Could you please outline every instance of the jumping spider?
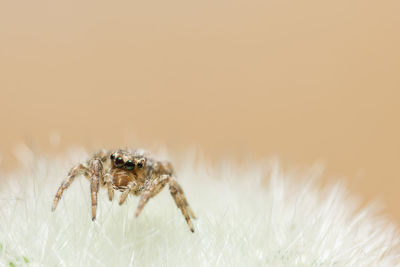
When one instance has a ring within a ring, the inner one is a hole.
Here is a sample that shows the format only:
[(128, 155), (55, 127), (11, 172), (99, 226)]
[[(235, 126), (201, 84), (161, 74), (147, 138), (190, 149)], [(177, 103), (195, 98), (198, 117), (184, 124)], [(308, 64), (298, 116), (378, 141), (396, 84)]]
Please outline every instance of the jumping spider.
[(150, 154), (141, 150), (135, 150), (131, 151), (123, 150), (116, 150), (112, 152), (101, 150), (93, 155), (86, 163), (81, 163), (71, 168), (66, 179), (61, 184), (56, 194), (53, 202), (52, 211), (56, 209), (58, 203), (63, 193), (70, 185), (76, 176), (80, 175), (84, 175), (90, 182), (92, 213), (92, 220), (96, 219), (97, 197), (99, 185), (108, 189), (108, 197), (111, 202), (113, 198), (114, 190), (118, 190), (122, 192), (119, 202), (120, 205), (124, 203), (129, 193), (140, 196), (139, 203), (135, 215), (138, 216), (150, 198), (158, 194), (168, 183), (170, 192), (177, 206), (181, 211), (191, 231), (195, 232), (190, 218), (195, 218), (195, 215), (189, 206), (183, 191), (174, 176), (174, 172), (171, 163), (166, 161), (158, 161), (152, 158)]

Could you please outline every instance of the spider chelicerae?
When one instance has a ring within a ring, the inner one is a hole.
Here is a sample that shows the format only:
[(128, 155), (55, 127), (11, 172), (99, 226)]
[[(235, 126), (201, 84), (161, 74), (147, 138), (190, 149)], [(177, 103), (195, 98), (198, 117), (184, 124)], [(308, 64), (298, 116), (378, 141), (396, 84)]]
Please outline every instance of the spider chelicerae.
[(71, 184), (77, 175), (84, 175), (90, 182), (92, 221), (96, 218), (97, 201), (99, 188), (101, 186), (107, 188), (109, 200), (113, 201), (114, 190), (118, 190), (122, 192), (119, 202), (120, 205), (124, 203), (130, 193), (140, 197), (138, 206), (135, 215), (138, 216), (150, 198), (158, 194), (166, 184), (168, 184), (170, 192), (177, 206), (181, 211), (191, 231), (195, 232), (191, 221), (195, 216), (188, 203), (181, 187), (175, 179), (174, 172), (171, 163), (167, 161), (159, 161), (154, 159), (150, 153), (138, 149), (136, 150), (120, 150), (110, 151), (102, 150), (96, 153), (84, 163), (80, 163), (70, 169), (68, 175), (59, 187), (53, 202), (52, 211), (56, 209), (58, 203), (63, 193)]

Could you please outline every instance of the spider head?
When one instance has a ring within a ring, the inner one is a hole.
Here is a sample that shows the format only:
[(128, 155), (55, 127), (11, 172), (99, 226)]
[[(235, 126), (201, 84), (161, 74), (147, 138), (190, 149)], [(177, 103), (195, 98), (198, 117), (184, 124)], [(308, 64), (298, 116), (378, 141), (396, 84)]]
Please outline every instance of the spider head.
[(146, 159), (143, 157), (135, 157), (131, 154), (127, 152), (120, 151), (116, 151), (110, 155), (110, 159), (113, 167), (126, 170), (131, 171), (135, 169), (142, 169), (145, 167), (146, 163)]

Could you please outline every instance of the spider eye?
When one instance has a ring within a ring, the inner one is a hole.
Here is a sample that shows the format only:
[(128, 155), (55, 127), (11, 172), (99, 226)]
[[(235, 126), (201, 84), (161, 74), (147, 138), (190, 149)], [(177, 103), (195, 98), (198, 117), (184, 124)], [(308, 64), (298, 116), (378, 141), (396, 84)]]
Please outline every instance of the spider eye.
[(137, 166), (139, 168), (143, 168), (144, 164), (144, 160), (142, 159), (138, 161)]
[(115, 155), (113, 154), (111, 154), (110, 157), (111, 160), (114, 160), (115, 159)]
[(125, 165), (126, 169), (129, 170), (133, 170), (135, 166), (134, 164), (135, 163), (130, 160), (126, 162)]
[(115, 160), (115, 166), (119, 168), (123, 166), (124, 165), (124, 161), (123, 161), (122, 157), (117, 157)]

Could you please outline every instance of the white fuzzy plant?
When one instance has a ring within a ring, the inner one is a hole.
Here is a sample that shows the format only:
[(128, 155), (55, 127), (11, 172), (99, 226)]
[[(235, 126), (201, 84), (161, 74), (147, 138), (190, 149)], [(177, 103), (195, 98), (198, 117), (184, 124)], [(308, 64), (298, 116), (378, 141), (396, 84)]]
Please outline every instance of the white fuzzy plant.
[(348, 196), (342, 185), (334, 185), (321, 189), (317, 184), (321, 169), (315, 168), (307, 172), (284, 172), (276, 162), (248, 164), (240, 167), (227, 163), (213, 169), (206, 168), (206, 164), (196, 163), (191, 156), (179, 161), (178, 178), (198, 219), (194, 220), (195, 233), (190, 232), (183, 217), (166, 189), (150, 201), (138, 218), (133, 216), (139, 199), (131, 196), (123, 206), (118, 206), (118, 200), (109, 201), (105, 190), (100, 190), (97, 221), (91, 222), (89, 183), (85, 178), (77, 178), (64, 195), (55, 213), (50, 211), (53, 198), (59, 184), (73, 164), (82, 161), (88, 156), (84, 153), (75, 151), (65, 156), (49, 159), (26, 152), (18, 154), (23, 164), (16, 172), (0, 176), (0, 264), (7, 266), (236, 266), (394, 266), (399, 263), (399, 254), (394, 250), (399, 240), (397, 228), (378, 215), (372, 206), (359, 210), (358, 202)]

